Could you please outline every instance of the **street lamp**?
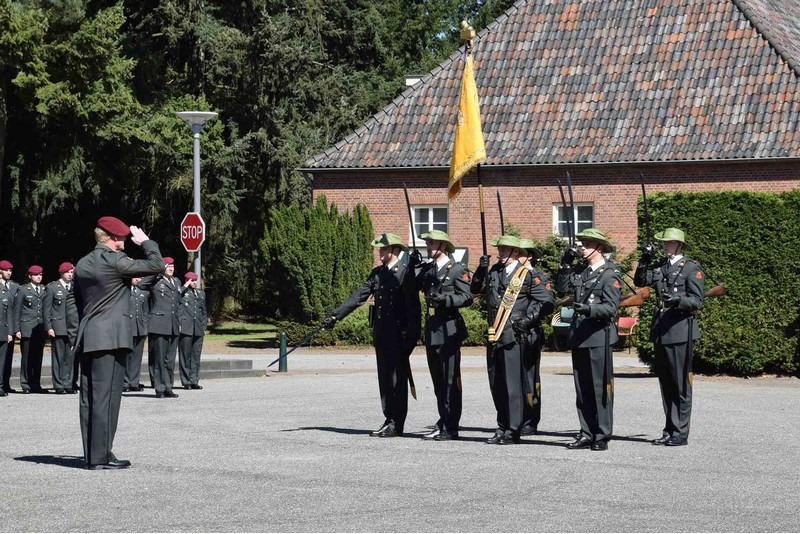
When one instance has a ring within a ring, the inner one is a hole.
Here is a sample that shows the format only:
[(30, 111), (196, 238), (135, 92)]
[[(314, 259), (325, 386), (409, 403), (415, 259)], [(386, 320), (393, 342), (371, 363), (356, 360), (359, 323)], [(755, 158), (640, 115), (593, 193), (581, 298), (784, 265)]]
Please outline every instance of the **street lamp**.
[[(200, 133), (207, 122), (212, 119), (217, 117), (219, 113), (213, 112), (191, 111), (176, 112), (176, 115), (187, 123), (192, 130), (194, 139), (194, 163), (193, 194), (194, 202), (193, 211), (200, 214)], [(194, 271), (200, 280), (204, 280), (200, 277), (201, 269), (201, 251), (198, 249), (195, 256), (194, 265)]]

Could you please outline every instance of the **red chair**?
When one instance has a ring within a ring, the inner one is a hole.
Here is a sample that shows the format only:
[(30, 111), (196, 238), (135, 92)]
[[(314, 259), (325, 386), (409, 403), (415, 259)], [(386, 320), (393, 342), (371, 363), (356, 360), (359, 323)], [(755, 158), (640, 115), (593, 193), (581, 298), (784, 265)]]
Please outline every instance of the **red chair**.
[(631, 345), (635, 346), (635, 341), (634, 332), (635, 328), (638, 323), (638, 318), (625, 316), (621, 316), (617, 318), (617, 328), (619, 336), (624, 339), (623, 348), (627, 345), (628, 349), (628, 352), (630, 352)]

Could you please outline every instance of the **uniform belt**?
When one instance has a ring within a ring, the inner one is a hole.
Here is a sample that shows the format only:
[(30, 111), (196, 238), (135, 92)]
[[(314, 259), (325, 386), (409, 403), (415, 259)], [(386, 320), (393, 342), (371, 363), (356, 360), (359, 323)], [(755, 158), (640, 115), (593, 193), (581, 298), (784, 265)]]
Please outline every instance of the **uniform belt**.
[(459, 315), (458, 311), (455, 309), (439, 309), (431, 307), (428, 307), (428, 316), (434, 316), (440, 318), (446, 318), (455, 317)]

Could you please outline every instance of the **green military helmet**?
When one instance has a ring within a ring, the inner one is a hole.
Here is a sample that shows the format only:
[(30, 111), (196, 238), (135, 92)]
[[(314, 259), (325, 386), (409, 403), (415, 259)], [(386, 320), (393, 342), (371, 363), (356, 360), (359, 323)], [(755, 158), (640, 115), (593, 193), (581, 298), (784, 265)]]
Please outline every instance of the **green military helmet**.
[(654, 239), (661, 241), (677, 241), (682, 243), (684, 249), (688, 249), (689, 247), (685, 240), (685, 233), (681, 230), (677, 228), (671, 227), (655, 234)]
[(399, 247), (406, 252), (408, 249), (407, 245), (404, 244), (402, 240), (398, 235), (391, 233), (384, 233), (378, 238), (372, 241), (371, 245), (374, 247), (378, 247), (395, 246)]
[(613, 252), (614, 248), (607, 236), (600, 231), (594, 228), (588, 228), (575, 235), (576, 239), (593, 241), (601, 244), (604, 252), (609, 253)]
[(521, 249), (525, 248), (522, 245), (521, 241), (518, 237), (511, 235), (503, 235), (498, 238), (491, 241), (491, 245), (497, 247), (501, 247), (501, 246)]
[(421, 234), (419, 237), (424, 240), (432, 240), (444, 242), (446, 243), (446, 252), (450, 254), (454, 253), (455, 247), (451, 241), (448, 234), (440, 230), (432, 230), (428, 232)]
[(537, 247), (534, 241), (530, 239), (520, 239), (520, 244), (522, 249), (526, 250), (529, 254), (529, 255), (538, 257), (541, 256), (541, 252)]

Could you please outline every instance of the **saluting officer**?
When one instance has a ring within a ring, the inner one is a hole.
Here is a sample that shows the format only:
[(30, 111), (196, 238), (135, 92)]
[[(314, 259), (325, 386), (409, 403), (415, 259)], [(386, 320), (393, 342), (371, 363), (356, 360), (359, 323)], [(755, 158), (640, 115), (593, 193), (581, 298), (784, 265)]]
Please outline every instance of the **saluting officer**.
[(175, 398), (179, 395), (173, 392), (174, 376), (174, 367), (180, 329), (178, 310), (180, 299), (180, 282), (173, 276), (174, 270), (174, 260), (170, 257), (164, 257), (164, 271), (156, 277), (143, 280), (140, 284), (150, 290), (150, 313), (148, 321), (148, 329), (149, 337), (148, 352), (150, 373), (154, 380), (153, 386), (157, 398)]
[(197, 289), (198, 275), (193, 272), (187, 272), (184, 276), (185, 282), (181, 289), (181, 299), (179, 313), (180, 328), (179, 347), (179, 364), (181, 381), (184, 389), (192, 389), (199, 390), (204, 388), (199, 383), (200, 362), (205, 330), (207, 326), (207, 312), (205, 295), (204, 291)]
[(497, 413), (497, 428), (494, 435), (486, 443), (504, 445), (519, 443), (523, 424), (526, 378), (523, 363), (523, 357), (528, 339), (540, 319), (553, 311), (553, 294), (547, 289), (545, 279), (535, 277), (529, 269), (519, 261), (522, 244), (516, 236), (504, 235), (491, 242), (498, 249), (498, 262), (487, 272), (490, 257), (482, 256), (472, 282), (472, 293), (486, 295), (490, 328), (487, 335), (487, 369), (492, 396)]
[[(557, 277), (557, 290), (562, 293), (572, 294), (574, 298), (574, 313), (569, 332), (569, 343), (572, 349), (573, 374), (576, 392), (576, 402), (581, 431), (577, 438), (566, 446), (571, 449), (591, 448), (594, 452), (607, 450), (613, 429), (613, 363), (611, 345), (618, 340), (615, 318), (621, 295), (621, 271), (615, 263), (605, 259), (604, 254), (613, 252), (613, 247), (608, 237), (597, 229), (589, 228), (575, 235), (581, 242), (580, 251), (570, 247), (565, 251)], [(579, 252), (582, 260), (576, 268), (572, 265)]]
[(45, 335), (43, 321), (43, 304), (45, 288), (41, 285), (43, 267), (36, 265), (31, 265), (28, 270), (29, 282), (19, 288), (15, 302), (15, 322), (17, 326), (16, 338), (21, 340), (21, 354), (20, 385), (23, 393), (48, 393), (41, 386), (41, 373)]
[[(126, 316), (130, 308), (129, 284), (132, 277), (150, 275), (161, 271), (163, 263), (158, 246), (139, 228), (127, 225), (116, 217), (99, 218), (94, 233), (97, 246), (79, 261), (75, 268), (76, 297), (81, 317), (76, 347), (81, 356), (80, 419), (86, 469), (122, 469), (130, 466), (130, 461), (117, 459), (112, 450), (118, 421), (126, 361), (133, 339), (130, 318)], [(126, 237), (130, 234), (133, 243), (142, 247), (146, 260), (130, 259), (123, 251)]]
[(365, 282), (349, 296), (347, 300), (322, 322), (323, 328), (329, 329), (365, 302), (372, 295), (375, 301), (372, 311), (373, 341), (376, 354), (380, 396), (385, 422), (371, 436), (389, 438), (403, 435), (407, 409), (408, 395), (409, 357), (419, 339), (421, 319), (419, 298), (414, 281), (414, 269), (410, 267), (406, 246), (398, 235), (386, 233), (372, 241), (372, 246), (379, 249), (379, 256), (382, 265), (374, 268)]
[(693, 344), (700, 336), (700, 331), (694, 316), (695, 312), (703, 307), (704, 295), (704, 274), (699, 263), (684, 256), (683, 251), (688, 248), (683, 230), (675, 228), (669, 228), (656, 234), (655, 239), (661, 241), (666, 258), (651, 265), (654, 247), (649, 244), (643, 249), (640, 262), (635, 273), (634, 282), (638, 287), (651, 286), (655, 289), (657, 299), (652, 321), (650, 336), (655, 345), (655, 362), (654, 369), (659, 380), (666, 421), (660, 438), (653, 440), (654, 445), (679, 446), (688, 445), (692, 399), (692, 376)]
[(13, 343), (15, 331), (14, 302), (14, 291), (8, 282), (14, 265), (3, 259), (0, 263), (0, 397), (6, 397), (10, 391), (11, 362), (13, 355)]
[(9, 294), (11, 310), (11, 323), (9, 326), (12, 336), (6, 347), (6, 358), (3, 366), (0, 370), (2, 378), (1, 388), (6, 393), (11, 393), (16, 391), (10, 385), (12, 370), (14, 346), (16, 340), (15, 333), (20, 329), (16, 323), (15, 307), (18, 291), (20, 286), (16, 281), (12, 279), (13, 265), (7, 259), (0, 261), (0, 276), (2, 280), (3, 289)]
[[(538, 433), (538, 425), (541, 419), (541, 380), (540, 376), (541, 350), (544, 343), (544, 334), (541, 327), (541, 322), (545, 316), (552, 312), (553, 308), (548, 306), (550, 311), (544, 314), (540, 313), (539, 320), (535, 322), (526, 341), (523, 359), (523, 368), (525, 375), (525, 397), (523, 407), (523, 422), (520, 435), (532, 435)], [(536, 247), (533, 240), (525, 239), (520, 239), (522, 249), (518, 260), (532, 273), (534, 285), (542, 285), (550, 295), (550, 300), (554, 301), (552, 284), (549, 276), (537, 269), (533, 264), (540, 253)]]
[(73, 373), (74, 359), (73, 348), (77, 331), (72, 331), (78, 323), (78, 311), (74, 298), (69, 298), (73, 290), (72, 283), (74, 272), (74, 266), (69, 262), (63, 262), (59, 267), (59, 279), (48, 284), (43, 301), (43, 319), (44, 327), (51, 342), (51, 366), (53, 386), (57, 394), (76, 393), (73, 387)]
[(469, 289), (470, 275), (461, 263), (454, 260), (452, 256), (455, 248), (447, 233), (440, 230), (432, 230), (419, 236), (425, 240), (429, 262), (423, 265), (417, 277), (417, 286), (425, 298), (427, 310), (425, 324), (425, 337), (427, 360), (436, 397), (439, 417), (432, 431), (422, 438), (440, 441), (455, 440), (459, 438), (459, 428), (462, 411), (461, 346), (467, 335), (467, 330), (459, 309), (470, 306), (474, 300)]
[(142, 278), (134, 277), (131, 281), (130, 304), (130, 315), (133, 337), (133, 347), (127, 358), (123, 390), (124, 392), (135, 391), (143, 391), (144, 387), (140, 382), (141, 369), (144, 347), (148, 334), (149, 304), (149, 292), (139, 287)]

